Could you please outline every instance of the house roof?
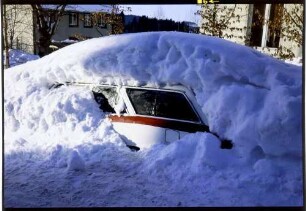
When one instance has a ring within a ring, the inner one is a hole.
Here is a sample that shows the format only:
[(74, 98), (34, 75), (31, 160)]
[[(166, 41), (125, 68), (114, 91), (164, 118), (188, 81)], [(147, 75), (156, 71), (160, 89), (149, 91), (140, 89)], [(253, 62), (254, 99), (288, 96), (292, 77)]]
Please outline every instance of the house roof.
[[(82, 12), (90, 12), (88, 13), (95, 12), (105, 12), (110, 13), (112, 9), (113, 8), (109, 5), (67, 5), (65, 9), (65, 11)], [(59, 5), (43, 5), (44, 8), (49, 9), (54, 9)]]
[(182, 22), (184, 23), (190, 27), (198, 28), (199, 27), (196, 23), (192, 22), (184, 21)]
[(111, 12), (112, 8), (110, 5), (67, 5), (66, 10), (66, 11), (70, 11), (87, 12), (109, 12), (107, 13)]

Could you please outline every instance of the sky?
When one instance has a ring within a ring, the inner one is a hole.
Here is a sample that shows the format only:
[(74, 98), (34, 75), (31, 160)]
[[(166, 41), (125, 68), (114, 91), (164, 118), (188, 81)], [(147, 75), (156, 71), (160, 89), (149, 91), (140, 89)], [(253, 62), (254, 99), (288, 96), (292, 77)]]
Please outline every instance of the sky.
[(131, 12), (124, 12), (127, 14), (138, 15), (142, 16), (143, 15), (150, 17), (153, 17), (165, 19), (171, 19), (175, 21), (189, 21), (193, 22), (198, 23), (200, 19), (199, 16), (193, 14), (198, 10), (199, 10), (200, 6), (193, 4), (195, 5), (123, 5), (126, 7), (131, 7)]

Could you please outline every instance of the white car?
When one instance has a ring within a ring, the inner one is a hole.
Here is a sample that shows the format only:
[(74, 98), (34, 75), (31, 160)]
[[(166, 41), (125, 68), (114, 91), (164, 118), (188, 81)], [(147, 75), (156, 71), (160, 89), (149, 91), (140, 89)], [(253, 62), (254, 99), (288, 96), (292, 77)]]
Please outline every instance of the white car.
[[(88, 86), (92, 91), (96, 101), (104, 112), (108, 113), (108, 117), (112, 123), (114, 128), (124, 139), (127, 145), (132, 149), (137, 150), (150, 147), (155, 144), (160, 143), (170, 143), (181, 138), (188, 133), (203, 132), (210, 132), (207, 120), (197, 103), (192, 91), (181, 85), (167, 85), (160, 88), (145, 86), (140, 86), (136, 87), (130, 86), (118, 86), (102, 84), (98, 84), (78, 83), (72, 82), (65, 85), (80, 86)], [(226, 149), (232, 148), (232, 142), (228, 140), (222, 140), (220, 147)], [(64, 84), (55, 84), (55, 88)], [(213, 133), (214, 135), (219, 136)]]

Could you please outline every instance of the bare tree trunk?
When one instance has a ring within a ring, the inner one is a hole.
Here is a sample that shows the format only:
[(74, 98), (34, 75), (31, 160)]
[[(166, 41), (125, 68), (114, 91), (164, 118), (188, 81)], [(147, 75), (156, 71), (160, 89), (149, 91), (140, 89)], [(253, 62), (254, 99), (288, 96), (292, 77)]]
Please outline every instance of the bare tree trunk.
[(51, 44), (51, 38), (49, 34), (46, 34), (42, 36), (39, 39), (39, 50), (38, 54), (41, 58), (42, 57), (49, 54), (50, 53), (50, 49), (49, 47)]
[(9, 68), (10, 67), (9, 58), (9, 46), (7, 28), (8, 27), (6, 13), (6, 5), (3, 5), (3, 13), (4, 29), (4, 41), (5, 57), (5, 68)]
[[(39, 50), (38, 54), (41, 58), (42, 57), (50, 53), (50, 51), (49, 47), (51, 43), (51, 39), (55, 32), (58, 24), (61, 18), (64, 14), (65, 9), (66, 5), (59, 5), (55, 8), (50, 10), (45, 9), (39, 4), (33, 4), (32, 7), (36, 20), (39, 33), (39, 37), (38, 42), (39, 47), (38, 50)], [(55, 22), (51, 23), (50, 19), (53, 15), (54, 19), (54, 21)]]

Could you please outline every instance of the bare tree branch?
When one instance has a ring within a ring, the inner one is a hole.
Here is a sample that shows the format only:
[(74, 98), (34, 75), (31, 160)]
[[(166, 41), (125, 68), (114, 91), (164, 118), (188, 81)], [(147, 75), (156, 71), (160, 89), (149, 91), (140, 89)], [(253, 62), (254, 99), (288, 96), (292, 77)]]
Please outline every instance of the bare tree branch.
[(7, 16), (6, 16), (7, 14), (6, 7), (7, 9), (6, 5), (3, 5), (3, 13), (4, 29), (4, 36), (5, 40), (4, 38), (5, 50), (5, 64), (6, 68), (9, 68), (10, 67), (9, 58), (9, 51), (8, 40), (7, 25)]

